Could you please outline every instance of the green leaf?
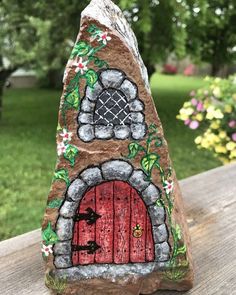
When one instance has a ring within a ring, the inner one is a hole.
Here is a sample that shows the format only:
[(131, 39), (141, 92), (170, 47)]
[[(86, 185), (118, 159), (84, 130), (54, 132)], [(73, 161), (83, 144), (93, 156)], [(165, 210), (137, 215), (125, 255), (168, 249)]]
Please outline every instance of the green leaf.
[(62, 128), (59, 122), (58, 121), (57, 132), (62, 131)]
[(164, 209), (164, 203), (162, 199), (158, 199), (155, 204), (157, 207), (163, 207)]
[(141, 145), (135, 142), (131, 142), (133, 143), (130, 143), (128, 147), (129, 153), (127, 157), (128, 159), (132, 159), (135, 158), (139, 151), (145, 150)]
[(69, 160), (71, 164), (72, 168), (73, 167), (75, 163), (75, 159), (79, 152), (78, 148), (76, 146), (68, 144), (66, 150), (64, 154), (65, 159)]
[(49, 222), (45, 230), (42, 231), (42, 239), (46, 245), (51, 245), (57, 243), (58, 239), (58, 237), (56, 233), (52, 230), (51, 223)]
[(96, 83), (98, 79), (98, 75), (97, 75), (96, 71), (92, 70), (94, 69), (89, 69), (85, 74), (85, 79), (86, 77), (87, 85), (92, 88), (93, 88), (95, 83)]
[(141, 159), (141, 164), (142, 168), (146, 174), (150, 176), (151, 174), (152, 169), (157, 162), (158, 164), (159, 158), (160, 158), (158, 154), (154, 153), (151, 153), (145, 156)]
[(178, 247), (177, 251), (176, 252), (176, 256), (180, 254), (185, 254), (187, 250), (186, 245), (181, 246), (183, 247)]
[(179, 225), (177, 224), (175, 228), (175, 233), (179, 241), (181, 238), (181, 230)]
[(68, 106), (77, 110), (79, 107), (79, 100), (80, 96), (79, 95), (79, 90), (77, 86), (73, 91), (67, 94), (65, 98), (65, 102)]
[(79, 41), (74, 47), (71, 54), (71, 59), (77, 56), (81, 57), (87, 55), (91, 49), (91, 46), (84, 41)]
[(53, 177), (54, 182), (56, 180), (61, 180), (66, 182), (67, 186), (69, 186), (70, 182), (69, 178), (68, 171), (64, 169), (61, 169), (57, 170), (54, 174), (54, 179)]
[(59, 199), (55, 199), (51, 201), (50, 201), (47, 206), (47, 208), (54, 209), (55, 208), (59, 208), (61, 205), (63, 201), (64, 200)]

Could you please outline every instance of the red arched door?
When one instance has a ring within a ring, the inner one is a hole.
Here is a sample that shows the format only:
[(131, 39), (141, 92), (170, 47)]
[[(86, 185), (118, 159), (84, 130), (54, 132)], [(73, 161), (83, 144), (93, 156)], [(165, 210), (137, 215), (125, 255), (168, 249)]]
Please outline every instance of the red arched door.
[(152, 228), (149, 216), (144, 202), (135, 189), (128, 184), (122, 181), (112, 181), (103, 183), (92, 188), (85, 194), (81, 201), (75, 217), (75, 221), (72, 246), (72, 257), (73, 265), (82, 265), (98, 263), (112, 263), (119, 264), (143, 262), (149, 262), (154, 260), (154, 245), (152, 233)]

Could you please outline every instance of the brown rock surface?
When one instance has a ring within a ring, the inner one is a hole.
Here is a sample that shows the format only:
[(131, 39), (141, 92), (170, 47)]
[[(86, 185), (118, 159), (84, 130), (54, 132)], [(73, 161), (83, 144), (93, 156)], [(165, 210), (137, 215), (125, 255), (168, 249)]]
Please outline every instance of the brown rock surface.
[[(159, 289), (186, 290), (191, 289), (193, 278), (193, 270), (190, 252), (190, 243), (181, 195), (174, 171), (169, 170), (171, 163), (161, 124), (151, 96), (146, 69), (139, 54), (136, 39), (133, 33), (118, 7), (109, 0), (92, 0), (90, 4), (82, 13), (80, 32), (65, 71), (64, 86), (60, 107), (57, 139), (58, 149), (58, 161), (48, 200), (48, 204), (43, 222), (43, 253), (47, 269), (47, 285), (53, 290), (61, 294), (150, 294)], [(98, 248), (93, 248), (88, 242), (92, 240)], [(99, 215), (95, 219), (93, 211)]]

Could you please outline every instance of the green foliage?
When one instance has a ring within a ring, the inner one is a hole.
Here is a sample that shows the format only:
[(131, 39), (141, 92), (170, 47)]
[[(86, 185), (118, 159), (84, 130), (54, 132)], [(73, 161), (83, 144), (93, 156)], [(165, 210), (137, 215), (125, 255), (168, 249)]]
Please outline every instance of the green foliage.
[(67, 159), (70, 163), (72, 167), (75, 165), (75, 160), (79, 152), (78, 148), (76, 146), (69, 144), (68, 143), (66, 150), (64, 154), (65, 159)]
[(75, 87), (75, 89), (67, 94), (65, 97), (65, 100), (66, 108), (73, 108), (77, 110), (78, 110), (79, 106), (79, 98), (80, 100), (79, 88), (77, 87)]
[(68, 187), (70, 183), (68, 172), (66, 169), (60, 169), (56, 171), (55, 171), (53, 179), (54, 181), (61, 180), (65, 182)]
[(79, 41), (74, 47), (71, 54), (71, 59), (75, 58), (77, 56), (82, 57), (88, 54), (91, 49), (91, 46), (84, 41)]
[(143, 170), (148, 176), (150, 179), (153, 167), (155, 167), (156, 164), (159, 164), (159, 160), (160, 156), (158, 154), (154, 153), (150, 153), (146, 155), (141, 159), (141, 165)]
[(85, 76), (87, 83), (87, 85), (91, 88), (93, 88), (95, 83), (96, 83), (98, 79), (98, 75), (97, 75), (96, 71), (92, 70), (94, 69), (90, 69), (86, 72)]
[(58, 242), (58, 238), (57, 234), (53, 231), (50, 221), (46, 227), (47, 228), (42, 231), (42, 239), (46, 246), (47, 245), (52, 245)]
[(64, 290), (65, 291), (67, 284), (67, 280), (64, 278), (58, 278), (54, 277), (49, 274), (46, 274), (46, 277), (45, 282), (46, 286), (58, 294), (63, 294)]
[(63, 201), (62, 199), (54, 199), (47, 204), (47, 208), (53, 209), (58, 208), (60, 207)]

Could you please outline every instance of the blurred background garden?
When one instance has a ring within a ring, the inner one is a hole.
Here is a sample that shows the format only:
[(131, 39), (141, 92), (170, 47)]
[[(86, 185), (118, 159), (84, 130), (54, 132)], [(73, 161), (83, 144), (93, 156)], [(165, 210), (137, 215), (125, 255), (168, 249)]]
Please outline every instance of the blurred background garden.
[[(149, 73), (154, 101), (168, 141), (171, 155), (178, 178), (182, 179), (232, 161), (236, 160), (236, 75), (236, 2), (232, 0), (114, 0), (123, 10), (137, 37), (141, 53)], [(0, 6), (0, 159), (0, 240), (8, 238), (40, 227), (56, 160), (56, 147), (55, 136), (57, 124), (57, 116), (62, 86), (63, 71), (78, 32), (81, 12), (90, 1), (68, 0), (37, 1), (27, 0), (2, 0)]]

